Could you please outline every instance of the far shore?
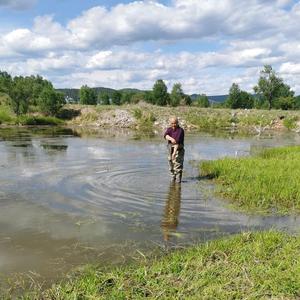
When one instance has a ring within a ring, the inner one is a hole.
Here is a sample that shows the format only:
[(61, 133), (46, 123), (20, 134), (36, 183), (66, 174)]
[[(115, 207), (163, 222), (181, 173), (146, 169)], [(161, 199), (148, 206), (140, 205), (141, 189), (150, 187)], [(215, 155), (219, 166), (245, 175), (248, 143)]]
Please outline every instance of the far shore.
[(274, 131), (278, 132), (291, 131), (300, 132), (300, 111), (267, 110), (247, 109), (232, 109), (202, 108), (195, 106), (164, 107), (143, 103), (131, 104), (119, 106), (113, 105), (89, 105), (71, 104), (65, 105), (56, 118), (43, 116), (37, 113), (30, 113), (26, 115), (22, 115), (18, 117), (12, 114), (0, 121), (0, 126), (27, 126), (56, 125), (71, 127), (76, 128), (76, 127), (93, 129), (102, 128), (124, 128), (147, 132), (159, 133), (169, 126), (168, 121), (170, 116), (176, 115), (179, 118), (180, 124), (186, 131), (208, 131), (225, 130), (233, 132), (239, 132), (258, 135), (268, 131)]

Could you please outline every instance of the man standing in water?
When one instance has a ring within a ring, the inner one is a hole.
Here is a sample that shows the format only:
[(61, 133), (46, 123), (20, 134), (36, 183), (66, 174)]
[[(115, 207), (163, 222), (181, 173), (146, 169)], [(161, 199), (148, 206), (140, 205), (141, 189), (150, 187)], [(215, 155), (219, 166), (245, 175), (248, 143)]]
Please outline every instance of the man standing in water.
[(168, 156), (169, 168), (171, 176), (173, 181), (181, 182), (182, 178), (183, 167), (184, 157), (184, 130), (179, 125), (177, 117), (170, 117), (170, 123), (171, 127), (166, 130), (164, 137), (168, 142)]

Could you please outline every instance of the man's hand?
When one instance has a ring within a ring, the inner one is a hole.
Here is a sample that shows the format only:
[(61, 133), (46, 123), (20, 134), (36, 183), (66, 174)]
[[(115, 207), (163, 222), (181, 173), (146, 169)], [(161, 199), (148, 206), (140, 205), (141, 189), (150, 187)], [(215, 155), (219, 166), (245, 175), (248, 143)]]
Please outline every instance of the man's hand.
[(176, 144), (176, 140), (170, 136), (168, 135), (166, 135), (166, 139), (172, 143), (172, 144)]
[(176, 140), (174, 138), (170, 137), (170, 141), (172, 144), (176, 144)]

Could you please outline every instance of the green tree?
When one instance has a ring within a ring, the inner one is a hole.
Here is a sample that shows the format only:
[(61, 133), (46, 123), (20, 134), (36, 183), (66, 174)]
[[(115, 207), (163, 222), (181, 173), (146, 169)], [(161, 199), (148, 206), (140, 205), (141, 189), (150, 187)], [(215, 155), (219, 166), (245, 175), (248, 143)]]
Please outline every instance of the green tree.
[(136, 104), (142, 101), (145, 101), (145, 94), (143, 93), (138, 92), (140, 93), (136, 93), (132, 95), (131, 99), (131, 103)]
[(153, 87), (152, 93), (154, 101), (155, 104), (163, 106), (167, 105), (169, 103), (170, 99), (167, 89), (167, 87), (163, 80), (160, 79), (156, 81)]
[(94, 89), (91, 88), (86, 85), (85, 85), (80, 88), (80, 103), (86, 105), (96, 105), (97, 103), (97, 95)]
[(27, 84), (30, 88), (30, 93), (29, 104), (34, 106), (38, 105), (38, 103), (40, 95), (45, 88), (47, 87), (50, 89), (52, 88), (53, 90), (53, 86), (52, 83), (44, 79), (40, 76), (39, 75), (35, 76), (31, 76), (25, 77)]
[(135, 93), (131, 92), (123, 91), (121, 95), (121, 104), (131, 103), (132, 98)]
[(11, 88), (9, 91), (9, 95), (11, 99), (11, 100), (10, 104), (14, 112), (18, 115), (27, 113), (29, 106), (29, 101), (31, 93), (30, 87), (28, 86), (25, 78), (21, 76), (19, 77), (14, 77)]
[(240, 96), (241, 91), (238, 84), (235, 83), (234, 82), (230, 88), (228, 98), (226, 100), (226, 106), (234, 109), (239, 108)]
[(290, 87), (286, 84), (284, 84), (283, 79), (279, 78), (275, 72), (270, 65), (265, 65), (263, 70), (260, 72), (260, 76), (257, 84), (254, 88), (255, 93), (259, 96), (262, 102), (267, 102), (269, 109), (273, 108), (274, 104), (276, 98), (294, 96), (294, 92), (290, 90)]
[(42, 91), (39, 96), (38, 100), (38, 104), (41, 112), (42, 112), (47, 115), (55, 116), (63, 106), (65, 103), (64, 94), (60, 92), (56, 92), (53, 87), (47, 86), (42, 90)]
[(204, 107), (206, 108), (210, 106), (210, 103), (208, 98), (206, 94), (202, 94), (198, 96), (196, 100), (196, 102), (199, 107)]
[(228, 98), (227, 98), (225, 103), (226, 107), (233, 108), (233, 109), (242, 108), (253, 108), (254, 102), (252, 95), (240, 89), (238, 84), (234, 83), (233, 83), (229, 91), (229, 93)]
[(121, 100), (122, 94), (118, 91), (114, 91), (112, 94), (112, 104), (116, 105), (120, 105), (121, 104)]
[(4, 93), (9, 94), (9, 92), (12, 86), (12, 78), (10, 74), (9, 74), (5, 71), (0, 71), (0, 92)]
[(170, 96), (170, 105), (174, 107), (178, 106), (183, 98), (184, 93), (183, 95), (182, 87), (180, 83), (175, 83), (173, 86)]
[(240, 102), (240, 108), (245, 108), (250, 109), (254, 107), (254, 98), (252, 94), (251, 96), (251, 94), (247, 92), (242, 90), (240, 96), (241, 97)]
[(295, 109), (300, 109), (300, 95), (298, 96), (296, 96), (295, 99)]
[(280, 97), (275, 100), (274, 104), (274, 108), (285, 110), (291, 110), (296, 108), (296, 98), (290, 96), (288, 97)]
[(188, 95), (184, 94), (186, 95), (183, 95), (183, 101), (184, 105), (188, 105), (188, 106), (192, 104), (192, 98)]
[(153, 94), (153, 92), (151, 91), (145, 91), (143, 95), (145, 102), (153, 104), (155, 104), (155, 100)]
[(98, 94), (98, 103), (102, 105), (109, 105), (110, 103), (110, 99), (108, 93), (104, 92), (102, 92)]

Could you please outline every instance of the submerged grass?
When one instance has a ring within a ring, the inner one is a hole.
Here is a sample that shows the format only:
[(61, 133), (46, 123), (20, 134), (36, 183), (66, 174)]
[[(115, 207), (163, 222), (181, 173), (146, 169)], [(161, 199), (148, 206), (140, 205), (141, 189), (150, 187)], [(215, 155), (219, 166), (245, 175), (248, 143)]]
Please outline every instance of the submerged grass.
[(217, 191), (227, 198), (231, 199), (233, 204), (245, 210), (256, 211), (267, 213), (280, 213), (284, 214), (300, 212), (300, 146), (291, 146), (289, 147), (277, 148), (265, 150), (255, 157), (237, 158), (226, 158), (213, 161), (208, 161), (200, 163), (200, 172), (202, 176), (207, 176), (215, 179), (219, 185)]
[(125, 267), (121, 267), (107, 271), (91, 267), (80, 273), (75, 274), (69, 278), (67, 282), (53, 286), (44, 292), (34, 292), (24, 295), (22, 299), (145, 299), (240, 299), (297, 299), (300, 295), (300, 238), (273, 231), (257, 233), (245, 233), (234, 236), (213, 241), (182, 250), (178, 250), (162, 258), (147, 260), (137, 266), (133, 265)]

